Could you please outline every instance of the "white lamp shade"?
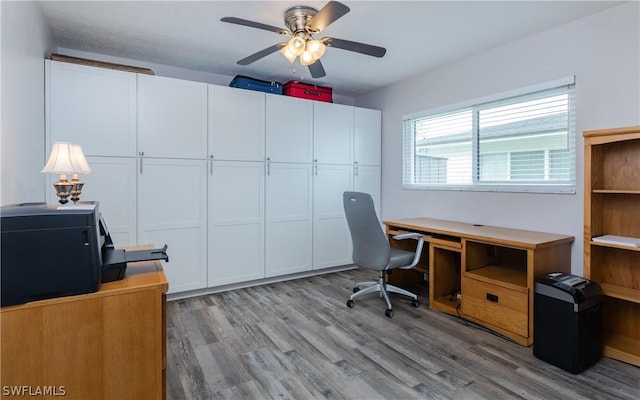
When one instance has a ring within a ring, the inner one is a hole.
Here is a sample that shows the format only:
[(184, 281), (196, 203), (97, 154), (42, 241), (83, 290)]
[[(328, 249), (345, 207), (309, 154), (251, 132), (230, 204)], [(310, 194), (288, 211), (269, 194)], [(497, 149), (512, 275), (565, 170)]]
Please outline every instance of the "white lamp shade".
[(41, 171), (43, 173), (58, 174), (63, 175), (77, 173), (85, 174), (92, 173), (90, 169), (83, 152), (80, 146), (74, 144), (62, 142), (54, 142), (49, 158), (45, 166)]
[(71, 144), (69, 143), (57, 142), (53, 144), (49, 158), (45, 166), (41, 171), (42, 173), (61, 174), (70, 174), (74, 173), (74, 168), (71, 162)]
[(91, 174), (92, 172), (87, 161), (83, 151), (80, 145), (76, 144), (71, 144), (71, 161), (75, 168), (74, 172), (80, 174)]
[(299, 56), (305, 51), (305, 47), (306, 43), (304, 39), (302, 37), (296, 36), (295, 35), (288, 43), (287, 47), (289, 51), (290, 52), (295, 56)]
[(296, 57), (293, 53), (290, 52), (288, 46), (284, 46), (280, 51), (287, 60), (292, 63), (295, 61)]
[(307, 49), (311, 54), (314, 60), (316, 60), (320, 59), (323, 55), (326, 49), (326, 45), (321, 41), (316, 39), (312, 40), (310, 40), (307, 44)]
[(312, 64), (316, 61), (313, 57), (311, 52), (309, 51), (304, 51), (300, 57), (300, 64), (304, 66), (307, 66)]

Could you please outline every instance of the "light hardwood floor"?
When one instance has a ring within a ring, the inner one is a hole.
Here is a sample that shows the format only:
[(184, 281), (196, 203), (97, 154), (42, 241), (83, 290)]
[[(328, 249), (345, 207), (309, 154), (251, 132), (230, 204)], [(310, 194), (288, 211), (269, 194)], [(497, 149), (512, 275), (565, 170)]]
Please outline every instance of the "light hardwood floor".
[(398, 297), (392, 298), (395, 314), (391, 320), (384, 315), (385, 305), (383, 300), (374, 295), (357, 300), (355, 309), (346, 308), (346, 302), (355, 281), (375, 280), (375, 272), (354, 270), (169, 302), (167, 309), (167, 392), (170, 399), (519, 399), (640, 399), (640, 368), (606, 358), (579, 375), (571, 374), (535, 358), (530, 347), (524, 347), (465, 323), (457, 318), (429, 310), (426, 304), (414, 309), (408, 301)]

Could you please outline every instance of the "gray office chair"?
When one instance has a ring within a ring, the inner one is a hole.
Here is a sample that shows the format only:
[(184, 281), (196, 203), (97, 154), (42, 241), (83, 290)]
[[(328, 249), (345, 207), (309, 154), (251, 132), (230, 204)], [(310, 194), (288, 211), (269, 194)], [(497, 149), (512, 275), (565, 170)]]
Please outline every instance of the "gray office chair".
[(375, 270), (379, 272), (378, 282), (357, 282), (347, 303), (348, 308), (353, 308), (355, 304), (355, 298), (370, 293), (379, 292), (386, 302), (387, 306), (385, 315), (390, 318), (394, 315), (388, 292), (401, 294), (412, 298), (412, 306), (418, 307), (419, 303), (415, 294), (387, 283), (385, 277), (391, 270), (397, 268), (410, 269), (416, 266), (420, 258), (424, 241), (422, 234), (416, 233), (409, 233), (393, 236), (394, 239), (399, 240), (414, 238), (418, 239), (415, 253), (391, 247), (381, 226), (376, 214), (372, 197), (368, 194), (357, 192), (343, 192), (343, 205), (353, 244), (353, 263), (360, 268)]

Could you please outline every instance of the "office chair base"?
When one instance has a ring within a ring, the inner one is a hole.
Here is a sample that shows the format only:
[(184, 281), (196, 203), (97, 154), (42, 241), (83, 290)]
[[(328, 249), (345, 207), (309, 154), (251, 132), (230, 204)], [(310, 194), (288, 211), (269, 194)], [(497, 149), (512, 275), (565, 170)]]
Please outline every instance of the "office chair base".
[(418, 307), (419, 303), (417, 299), (417, 295), (408, 291), (388, 283), (385, 280), (385, 271), (380, 271), (378, 282), (358, 282), (353, 289), (353, 293), (347, 302), (347, 306), (352, 309), (355, 305), (355, 299), (360, 296), (367, 294), (376, 292), (380, 293), (380, 297), (383, 297), (387, 305), (385, 315), (390, 318), (393, 317), (393, 310), (388, 293), (398, 293), (412, 298), (412, 307)]

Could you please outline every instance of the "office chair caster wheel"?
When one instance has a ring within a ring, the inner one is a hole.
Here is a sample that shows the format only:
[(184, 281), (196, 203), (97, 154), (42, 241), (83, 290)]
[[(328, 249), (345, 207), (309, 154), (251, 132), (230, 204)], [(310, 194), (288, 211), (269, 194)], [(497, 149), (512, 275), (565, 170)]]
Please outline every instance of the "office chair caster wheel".
[(352, 299), (348, 300), (346, 304), (348, 306), (346, 307), (352, 308), (356, 305), (355, 304), (354, 300), (350, 300)]
[(416, 308), (419, 307), (420, 304), (418, 300), (412, 300), (411, 305)]
[(392, 309), (388, 309), (385, 311), (385, 315), (389, 318), (392, 318), (394, 313)]
[(360, 291), (360, 288), (358, 287), (354, 287), (353, 289), (353, 293), (356, 293)]

